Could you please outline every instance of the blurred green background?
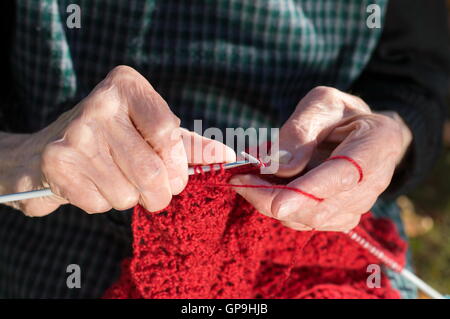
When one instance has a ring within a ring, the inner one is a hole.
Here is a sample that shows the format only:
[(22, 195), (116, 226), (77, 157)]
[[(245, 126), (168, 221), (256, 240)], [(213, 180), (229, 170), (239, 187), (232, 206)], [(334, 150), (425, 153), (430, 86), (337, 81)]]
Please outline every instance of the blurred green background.
[[(438, 290), (443, 293), (450, 294), (450, 121), (447, 122), (443, 135), (444, 145), (444, 149), (440, 159), (429, 176), (423, 184), (407, 197), (401, 197), (398, 201), (402, 209), (402, 215), (410, 240), (413, 256), (413, 261), (417, 272), (419, 276)], [(450, 97), (448, 103), (448, 113), (450, 116)], [(448, 0), (449, 16), (450, 18), (450, 0)]]
[(403, 197), (399, 199), (399, 203), (402, 208), (404, 221), (410, 240), (413, 256), (413, 261), (418, 275), (442, 293), (450, 294), (450, 123), (447, 123), (444, 135), (445, 148), (440, 159), (427, 180), (416, 190), (407, 197)]

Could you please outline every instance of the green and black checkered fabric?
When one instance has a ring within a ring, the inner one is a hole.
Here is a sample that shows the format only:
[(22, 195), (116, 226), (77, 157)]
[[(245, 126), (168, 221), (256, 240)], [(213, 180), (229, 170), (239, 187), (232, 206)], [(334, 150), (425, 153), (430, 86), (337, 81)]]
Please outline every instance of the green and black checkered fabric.
[[(292, 112), (297, 103), (309, 90), (318, 85), (330, 85), (346, 91), (366, 66), (379, 38), (382, 29), (371, 29), (366, 26), (367, 6), (373, 3), (380, 5), (382, 15), (387, 4), (385, 0), (181, 0), (121, 0), (43, 0), (39, 1), (17, 0), (11, 59), (14, 93), (13, 112), (22, 115), (20, 125), (33, 132), (43, 128), (84, 97), (115, 65), (124, 64), (133, 67), (146, 77), (181, 119), (184, 127), (191, 128), (194, 119), (203, 119), (203, 127), (279, 127)], [(0, 297), (100, 297), (118, 276), (120, 261), (130, 253), (131, 234), (129, 226), (130, 212), (113, 212), (93, 216), (67, 205), (47, 217), (30, 219), (6, 207), (0, 207)], [(70, 290), (66, 284), (68, 264), (79, 264), (82, 271), (82, 288)], [(74, 3), (81, 7), (81, 29), (66, 27), (68, 5)]]
[[(17, 1), (16, 33), (14, 38), (12, 61), (15, 86), (20, 88), (18, 95), (19, 107), (27, 107), (30, 128), (40, 129), (61, 113), (62, 105), (70, 107), (86, 95), (116, 65), (125, 64), (135, 68), (144, 75), (168, 102), (172, 109), (183, 119), (186, 126), (192, 125), (192, 119), (203, 119), (205, 125), (220, 127), (239, 127), (279, 125), (291, 112), (301, 97), (316, 85), (331, 85), (346, 91), (366, 65), (381, 33), (381, 29), (371, 29), (366, 26), (368, 0), (298, 0), (268, 0), (124, 1), (99, 0), (73, 1), (74, 0)], [(66, 6), (77, 2), (81, 9), (81, 29), (66, 28)], [(387, 1), (376, 1), (382, 9)]]

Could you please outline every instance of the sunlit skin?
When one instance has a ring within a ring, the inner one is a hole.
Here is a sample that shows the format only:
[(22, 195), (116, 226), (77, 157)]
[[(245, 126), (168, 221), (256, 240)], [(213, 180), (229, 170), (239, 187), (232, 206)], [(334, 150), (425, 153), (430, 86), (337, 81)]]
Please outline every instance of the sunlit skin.
[[(231, 162), (237, 160), (234, 151), (217, 141), (212, 141), (180, 127), (180, 121), (172, 112), (167, 104), (144, 77), (130, 67), (120, 66), (111, 71), (103, 81), (98, 84), (88, 96), (46, 128), (34, 134), (2, 134), (2, 149), (9, 149), (0, 156), (1, 170), (0, 193), (10, 193), (50, 187), (55, 196), (11, 203), (29, 216), (44, 216), (54, 211), (61, 205), (70, 203), (89, 213), (102, 213), (114, 208), (120, 210), (128, 209), (139, 203), (152, 212), (163, 209), (170, 203), (172, 196), (180, 193), (188, 182), (188, 164), (208, 164), (216, 162)], [(262, 214), (278, 219), (285, 225), (297, 230), (349, 230), (358, 224), (361, 215), (370, 209), (378, 197), (389, 184), (396, 167), (401, 161), (412, 139), (410, 130), (395, 113), (373, 114), (365, 102), (359, 98), (328, 87), (319, 87), (314, 89), (301, 100), (293, 113), (281, 129), (279, 138), (280, 152), (271, 156), (281, 164), (277, 176), (284, 177), (300, 176), (288, 184), (324, 199), (321, 203), (287, 190), (278, 190), (235, 188), (237, 192), (252, 204)], [(256, 175), (241, 175), (230, 179), (232, 184), (270, 185)], [(347, 161), (339, 160), (322, 162), (327, 156), (346, 155), (358, 162), (364, 171), (364, 180), (358, 184), (359, 175), (357, 169)], [(219, 150), (212, 156), (202, 156), (200, 163), (196, 154), (206, 148)]]
[[(188, 164), (209, 164), (213, 162), (231, 162), (236, 160), (234, 151), (217, 142), (180, 128), (180, 120), (173, 114), (165, 101), (137, 71), (125, 66), (120, 66), (111, 71), (105, 79), (97, 85), (87, 97), (45, 129), (35, 134), (27, 135), (2, 136), (2, 145), (9, 145), (10, 152), (5, 152), (1, 159), (3, 170), (8, 174), (3, 174), (0, 183), (0, 193), (11, 193), (49, 187), (56, 196), (39, 198), (11, 204), (30, 216), (41, 216), (49, 214), (63, 204), (70, 203), (89, 213), (100, 213), (108, 211), (112, 208), (123, 210), (130, 208), (139, 203), (152, 212), (165, 208), (170, 203), (172, 196), (180, 193), (184, 188), (188, 180)], [(198, 161), (198, 156), (193, 156), (197, 145), (203, 148), (218, 150), (213, 156), (200, 157), (201, 161), (194, 163), (194, 159)]]
[[(379, 196), (389, 185), (396, 167), (401, 161), (412, 140), (412, 133), (397, 114), (389, 112), (374, 114), (364, 101), (359, 98), (328, 87), (316, 87), (299, 102), (294, 112), (280, 130), (279, 144), (280, 152), (271, 156), (280, 162), (279, 170), (276, 175), (282, 177), (291, 177), (302, 174), (287, 185), (298, 188), (325, 200), (317, 201), (288, 190), (249, 188), (235, 188), (235, 190), (254, 206), (258, 211), (267, 216), (278, 219), (285, 225), (297, 230), (309, 230), (344, 231), (354, 228), (358, 223), (361, 216), (371, 208)], [(256, 175), (240, 175), (230, 179), (232, 184), (271, 185)], [(363, 181), (359, 182), (360, 175), (356, 167), (345, 160), (324, 161), (328, 156), (347, 156), (355, 160), (362, 168), (364, 175)]]

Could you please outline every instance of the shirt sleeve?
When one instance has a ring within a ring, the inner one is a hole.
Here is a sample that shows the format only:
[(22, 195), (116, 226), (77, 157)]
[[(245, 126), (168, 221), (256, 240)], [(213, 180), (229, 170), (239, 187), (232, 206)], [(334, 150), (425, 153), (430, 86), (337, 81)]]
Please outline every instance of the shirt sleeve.
[(386, 198), (392, 198), (406, 192), (416, 186), (433, 166), (441, 150), (443, 125), (445, 121), (447, 107), (446, 100), (449, 87), (450, 61), (450, 51), (446, 4), (444, 0), (389, 0), (384, 28), (380, 41), (370, 61), (360, 77), (355, 83), (351, 91), (362, 98), (376, 111), (383, 111), (387, 110), (396, 111), (403, 119), (413, 133), (413, 142), (403, 161), (397, 169), (392, 183), (382, 196)]

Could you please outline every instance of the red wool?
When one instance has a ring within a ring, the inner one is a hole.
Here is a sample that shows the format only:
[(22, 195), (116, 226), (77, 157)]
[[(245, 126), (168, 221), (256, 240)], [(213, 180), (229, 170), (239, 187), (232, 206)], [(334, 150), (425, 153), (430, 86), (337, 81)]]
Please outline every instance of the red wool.
[[(300, 232), (287, 228), (274, 219), (263, 216), (227, 185), (228, 178), (237, 173), (256, 173), (255, 168), (237, 168), (216, 174), (212, 172), (191, 176), (188, 186), (180, 195), (174, 197), (169, 207), (157, 213), (150, 213), (140, 206), (135, 207), (132, 224), (133, 234), (133, 256), (123, 262), (121, 278), (105, 293), (105, 298), (400, 298), (399, 293), (392, 288), (386, 276), (381, 274), (381, 288), (369, 288), (366, 282), (369, 275), (366, 270), (369, 264), (380, 264), (380, 260), (343, 233), (314, 231)], [(354, 231), (400, 265), (404, 265), (406, 245), (400, 238), (393, 223), (384, 219), (375, 219), (368, 213), (363, 216), (360, 224)], [(302, 191), (294, 190), (303, 197)]]

